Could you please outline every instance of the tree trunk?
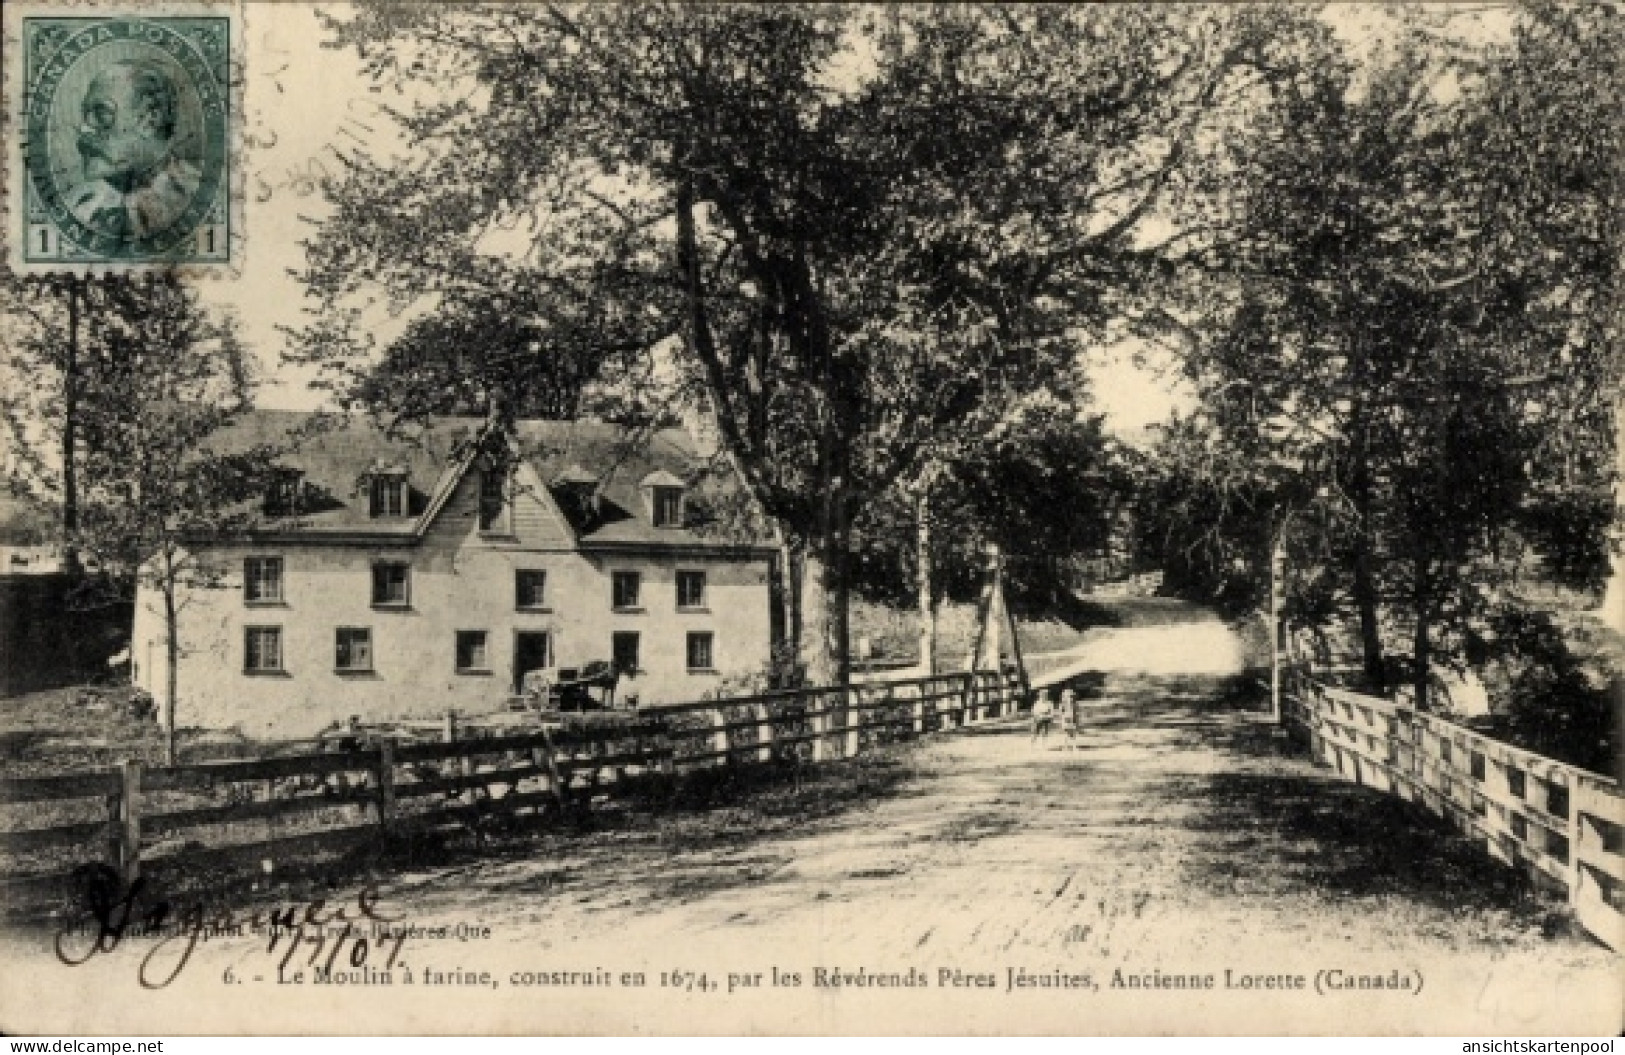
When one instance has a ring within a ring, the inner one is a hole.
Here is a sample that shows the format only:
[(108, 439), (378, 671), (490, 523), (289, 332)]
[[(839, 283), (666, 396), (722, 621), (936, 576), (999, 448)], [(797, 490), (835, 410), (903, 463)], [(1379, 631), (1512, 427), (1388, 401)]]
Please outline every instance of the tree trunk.
[(1372, 516), (1372, 483), (1364, 452), (1356, 452), (1355, 470), (1350, 485), (1350, 497), (1355, 509), (1357, 522), (1355, 526), (1352, 591), (1357, 608), (1366, 687), (1378, 695), (1386, 694), (1386, 673), (1382, 647), (1379, 603), (1374, 567)]
[(934, 570), (930, 483), (926, 482), (920, 489), (916, 511), (916, 577), (919, 623), (919, 662), (921, 673), (931, 675), (937, 674), (937, 604), (933, 586)]
[(798, 665), (808, 685), (832, 685), (835, 674), (832, 661), (832, 653), (828, 645), (831, 601), (828, 594), (831, 578), (826, 568), (827, 553), (823, 546), (809, 549), (803, 553), (800, 589), (800, 615), (802, 631), (798, 639)]
[(177, 743), (176, 720), (178, 685), (178, 663), (180, 652), (178, 640), (178, 614), (175, 601), (175, 583), (173, 557), (165, 552), (163, 559), (163, 579), (161, 585), (164, 600), (167, 662), (165, 699), (164, 704), (165, 750), (166, 765), (174, 766), (177, 762)]
[(807, 673), (804, 638), (804, 614), (807, 553), (804, 543), (794, 541), (786, 534), (780, 548), (783, 581), (780, 600), (783, 637), (780, 645), (779, 660), (782, 675), (787, 681), (786, 687), (799, 687), (807, 682)]
[(840, 525), (836, 524), (831, 534), (806, 554), (801, 589), (801, 618), (803, 626), (800, 655), (808, 684), (822, 686), (846, 686), (850, 684), (850, 592), (844, 567), (845, 537)]
[[(1605, 589), (1602, 611), (1606, 622), (1617, 628), (1621, 617), (1617, 614), (1625, 611), (1625, 548), (1609, 546), (1611, 574)], [(1616, 464), (1620, 479), (1625, 479), (1625, 394), (1617, 397), (1613, 410), (1614, 414)]]
[(844, 492), (837, 489), (835, 501), (835, 529), (826, 566), (827, 571), (833, 572), (830, 596), (832, 607), (831, 643), (836, 677), (835, 684), (844, 688), (851, 684), (850, 581), (848, 555), (850, 551), (850, 525)]
[(70, 277), (66, 284), (67, 296), (68, 334), (64, 352), (63, 389), (62, 470), (63, 496), (62, 524), (66, 570), (71, 574), (78, 571), (77, 539), (79, 527), (77, 473), (77, 426), (78, 422), (80, 317), (82, 308), (80, 278)]
[(1430, 664), (1431, 658), (1429, 632), (1430, 610), (1429, 598), (1430, 586), (1426, 558), (1418, 557), (1415, 563), (1414, 601), (1415, 613), (1415, 624), (1413, 646), (1413, 666), (1414, 706), (1417, 711), (1430, 711)]

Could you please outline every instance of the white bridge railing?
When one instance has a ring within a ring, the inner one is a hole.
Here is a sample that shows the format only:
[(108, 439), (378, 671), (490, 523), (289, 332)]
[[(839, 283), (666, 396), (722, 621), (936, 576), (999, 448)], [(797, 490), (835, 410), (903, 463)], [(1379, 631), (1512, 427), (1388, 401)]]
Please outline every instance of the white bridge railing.
[(1614, 950), (1625, 950), (1625, 801), (1618, 781), (1505, 744), (1430, 714), (1301, 678), (1284, 703), (1286, 720), (1306, 730), (1314, 757), (1346, 779), (1419, 804), (1449, 822), (1492, 857), (1527, 872), (1540, 885), (1566, 896), (1583, 928)]

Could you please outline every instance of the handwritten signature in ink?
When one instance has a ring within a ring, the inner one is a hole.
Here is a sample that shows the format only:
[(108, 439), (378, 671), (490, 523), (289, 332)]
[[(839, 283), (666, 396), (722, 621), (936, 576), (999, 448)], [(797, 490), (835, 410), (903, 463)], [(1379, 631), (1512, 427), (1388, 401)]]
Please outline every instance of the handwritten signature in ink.
[(285, 970), (297, 949), (312, 944), (311, 965), (327, 950), (327, 967), (330, 971), (342, 949), (349, 944), (351, 964), (366, 962), (368, 941), (390, 948), (385, 970), (395, 963), (409, 930), (388, 928), (402, 918), (384, 913), (376, 886), (364, 885), (351, 901), (330, 905), (327, 899), (311, 899), (244, 913), (227, 908), (208, 909), (196, 903), (177, 910), (167, 899), (145, 903), (146, 881), (139, 878), (127, 885), (112, 868), (99, 864), (86, 886), (86, 915), (68, 921), (55, 936), (55, 956), (66, 965), (79, 966), (99, 955), (115, 953), (129, 937), (157, 937), (139, 965), (138, 980), (145, 989), (165, 989), (181, 975), (201, 940), (216, 935), (267, 934), (267, 955), (288, 942), (278, 970)]

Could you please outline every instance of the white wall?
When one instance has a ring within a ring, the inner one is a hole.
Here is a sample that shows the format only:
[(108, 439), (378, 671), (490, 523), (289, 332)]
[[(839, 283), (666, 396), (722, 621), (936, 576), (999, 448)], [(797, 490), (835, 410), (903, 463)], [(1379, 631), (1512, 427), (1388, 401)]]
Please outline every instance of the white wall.
[[(562, 526), (544, 509), (516, 510), (514, 537), (486, 539), (475, 529), (473, 477), (454, 496), (422, 542), (416, 545), (301, 544), (214, 550), (210, 558), (226, 573), (219, 588), (189, 590), (183, 600), (177, 722), (181, 727), (236, 728), (252, 738), (302, 737), (357, 714), (364, 720), (436, 716), (453, 707), (466, 714), (501, 709), (511, 690), (515, 631), (550, 631), (557, 666), (611, 658), (611, 632), (639, 631), (642, 673), (621, 681), (620, 693), (636, 693), (644, 704), (697, 699), (730, 674), (761, 670), (770, 658), (768, 558), (745, 560), (635, 555), (604, 557), (573, 551)], [(138, 683), (162, 699), (165, 690), (162, 599), (146, 590), (138, 601), (133, 641)], [(283, 602), (249, 606), (242, 591), (243, 558), (251, 555), (281, 556), (284, 566)], [(381, 559), (412, 564), (411, 605), (402, 611), (371, 605), (371, 565)], [(285, 674), (251, 674), (244, 671), (244, 627), (281, 626)], [(373, 672), (364, 674), (335, 671), (335, 630), (352, 626), (372, 629)], [(455, 633), (459, 630), (487, 630), (490, 674), (460, 674), (455, 671)], [(534, 612), (515, 609), (515, 571), (521, 567), (546, 570), (548, 611)], [(705, 570), (709, 586), (704, 611), (677, 611), (674, 574), (680, 569)], [(612, 611), (611, 572), (631, 569), (643, 574), (640, 613)], [(716, 674), (686, 670), (686, 633), (712, 631)]]

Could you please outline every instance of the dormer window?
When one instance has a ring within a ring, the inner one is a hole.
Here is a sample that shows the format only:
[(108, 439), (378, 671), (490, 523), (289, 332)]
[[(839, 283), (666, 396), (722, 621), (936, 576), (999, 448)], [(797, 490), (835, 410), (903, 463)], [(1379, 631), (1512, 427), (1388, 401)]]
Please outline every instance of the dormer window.
[(263, 508), (268, 515), (277, 516), (289, 516), (301, 512), (304, 487), (303, 475), (301, 471), (292, 469), (277, 469), (272, 477)]
[(654, 488), (654, 505), (653, 524), (657, 527), (676, 527), (682, 524), (682, 502), (683, 492), (681, 488), (667, 487)]
[(683, 525), (684, 482), (669, 472), (660, 471), (648, 475), (641, 483), (651, 522), (656, 528), (675, 528)]
[(510, 505), (508, 497), (508, 475), (503, 471), (487, 466), (480, 471), (478, 518), (480, 532), (503, 533), (510, 530)]
[(375, 474), (371, 480), (370, 491), (370, 515), (375, 518), (395, 518), (407, 516), (409, 508), (409, 498), (408, 483), (404, 474)]

